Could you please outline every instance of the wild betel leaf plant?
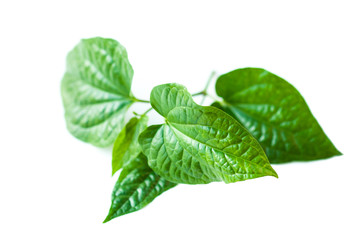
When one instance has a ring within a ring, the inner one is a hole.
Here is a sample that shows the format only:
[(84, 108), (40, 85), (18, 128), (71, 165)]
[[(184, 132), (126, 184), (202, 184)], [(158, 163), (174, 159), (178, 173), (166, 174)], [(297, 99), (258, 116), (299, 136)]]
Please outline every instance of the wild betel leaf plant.
[[(209, 82), (204, 90), (192, 95), (180, 84), (172, 83), (155, 86), (151, 92), (150, 101), (137, 99), (131, 92), (133, 70), (124, 47), (114, 40), (97, 37), (83, 40), (67, 55), (66, 72), (62, 81), (61, 90), (65, 112), (66, 125), (70, 133), (79, 139), (99, 147), (104, 147), (114, 144), (112, 158), (112, 174), (121, 171), (113, 190), (110, 211), (104, 222), (122, 215), (136, 211), (144, 207), (165, 191), (179, 184), (203, 184), (220, 181), (231, 183), (266, 176), (279, 177), (269, 163), (284, 163), (294, 161), (309, 161), (341, 155), (324, 132), (312, 114), (302, 96), (291, 84), (274, 74), (259, 68), (248, 68), (238, 69), (219, 76), (216, 82), (216, 93), (223, 101), (216, 101), (210, 106), (201, 106), (194, 102), (193, 96), (209, 96), (207, 92)], [(125, 115), (129, 107), (136, 102), (150, 104), (151, 108), (141, 115), (137, 114), (125, 124)], [(147, 114), (152, 108), (164, 118), (164, 124), (148, 126)]]

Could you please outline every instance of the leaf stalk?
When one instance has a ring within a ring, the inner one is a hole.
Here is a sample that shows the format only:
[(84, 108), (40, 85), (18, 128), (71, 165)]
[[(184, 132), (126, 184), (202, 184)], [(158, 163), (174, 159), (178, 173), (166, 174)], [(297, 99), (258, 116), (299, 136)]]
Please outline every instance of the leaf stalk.
[(135, 102), (146, 103), (150, 103), (150, 101), (146, 100), (139, 99), (135, 97), (131, 99)]

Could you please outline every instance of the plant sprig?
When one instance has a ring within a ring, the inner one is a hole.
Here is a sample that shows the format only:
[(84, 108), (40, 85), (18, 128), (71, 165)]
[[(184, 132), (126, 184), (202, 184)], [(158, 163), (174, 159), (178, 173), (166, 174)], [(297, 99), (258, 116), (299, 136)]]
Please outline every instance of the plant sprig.
[[(309, 161), (341, 155), (326, 135), (312, 114), (300, 93), (287, 81), (263, 69), (257, 68), (245, 68), (232, 71), (218, 77), (215, 86), (218, 97), (214, 97), (208, 94), (208, 89), (216, 74), (212, 73), (203, 90), (191, 95), (184, 86), (176, 83), (165, 84), (153, 87), (149, 100), (138, 99), (131, 92), (133, 73), (125, 48), (115, 40), (97, 37), (83, 40), (68, 54), (66, 72), (63, 78), (61, 88), (67, 127), (70, 133), (81, 140), (103, 148), (114, 143), (112, 157), (112, 173), (121, 172), (112, 194), (112, 202), (109, 213), (104, 222), (119, 216), (136, 211), (144, 207), (165, 191), (179, 184), (204, 184), (217, 181), (231, 183), (266, 176), (279, 177), (270, 163), (284, 163), (294, 161)], [(146, 103), (152, 106), (142, 114), (137, 114), (125, 124), (125, 115), (129, 107), (135, 103)], [(147, 113), (153, 109), (166, 119), (163, 124), (149, 126)], [(202, 106), (206, 96), (215, 101), (211, 106)], [(197, 96), (203, 97), (199, 106), (192, 98)]]

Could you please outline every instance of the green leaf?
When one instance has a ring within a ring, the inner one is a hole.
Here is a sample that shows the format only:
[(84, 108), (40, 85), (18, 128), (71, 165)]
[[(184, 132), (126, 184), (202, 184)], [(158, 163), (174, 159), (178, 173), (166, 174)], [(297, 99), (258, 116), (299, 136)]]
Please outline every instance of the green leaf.
[(272, 169), (264, 152), (259, 144), (245, 128), (230, 116), (217, 108), (200, 106), (195, 103), (185, 87), (177, 84), (166, 84), (155, 87), (152, 91), (150, 99), (153, 108), (165, 117), (166, 123), (149, 127), (138, 137), (143, 151), (147, 155), (149, 166), (159, 175), (170, 181), (179, 183), (196, 184), (207, 183), (215, 181), (223, 181), (227, 183), (265, 176), (277, 176), (276, 172)]
[(112, 203), (108, 215), (104, 221), (104, 223), (109, 221), (114, 218), (142, 209), (151, 202), (159, 195), (177, 185), (174, 183), (170, 182), (159, 176), (148, 166), (146, 157), (141, 153), (139, 156), (129, 161), (122, 170), (113, 190), (112, 197)]
[(120, 133), (115, 141), (113, 148), (112, 159), (112, 175), (124, 166), (122, 165), (126, 165), (127, 161), (131, 160), (138, 156), (141, 151), (141, 148), (138, 142), (138, 137), (141, 132), (147, 127), (148, 118), (146, 115), (142, 115), (140, 118), (134, 117), (130, 120)]
[(66, 72), (63, 78), (61, 86), (61, 90), (65, 112), (65, 116), (68, 130), (77, 138), (83, 141), (102, 147), (112, 144), (123, 126), (125, 113), (129, 107), (133, 102), (133, 97), (130, 90), (133, 74), (133, 70), (128, 60), (127, 53), (124, 47), (114, 40), (101, 38), (83, 39), (68, 55), (67, 59)]
[(218, 106), (231, 115), (244, 125), (260, 143), (264, 149), (271, 163), (282, 163), (296, 160), (301, 161), (323, 159), (342, 154), (335, 147), (326, 135), (312, 114), (305, 101), (301, 95), (293, 86), (283, 79), (263, 69), (255, 68), (245, 68), (232, 71), (219, 77), (216, 84), (216, 91), (218, 95), (224, 99), (225, 103)]

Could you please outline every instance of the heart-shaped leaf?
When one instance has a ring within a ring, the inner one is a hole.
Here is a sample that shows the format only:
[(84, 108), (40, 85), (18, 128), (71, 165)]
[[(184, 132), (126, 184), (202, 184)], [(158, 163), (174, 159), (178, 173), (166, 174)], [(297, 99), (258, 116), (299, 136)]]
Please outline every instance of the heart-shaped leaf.
[(223, 181), (228, 183), (265, 176), (278, 176), (272, 168), (262, 148), (249, 132), (234, 119), (223, 111), (213, 107), (204, 107), (196, 104), (184, 86), (176, 84), (165, 84), (155, 87), (152, 91), (150, 100), (153, 108), (165, 117), (166, 123), (149, 127), (140, 135), (139, 139), (143, 152), (147, 155), (149, 166), (159, 175), (172, 182), (192, 184), (208, 183), (215, 181)]
[(66, 72), (63, 78), (61, 88), (67, 126), (68, 130), (77, 138), (83, 141), (102, 147), (107, 146), (113, 143), (123, 126), (125, 112), (133, 102), (133, 98), (130, 91), (133, 74), (133, 70), (128, 60), (127, 53), (124, 47), (114, 40), (101, 38), (84, 39), (68, 54), (67, 59)]
[(133, 159), (129, 160), (122, 170), (113, 190), (112, 197), (112, 203), (108, 215), (104, 221), (104, 223), (122, 215), (137, 211), (143, 208), (155, 199), (155, 198), (177, 184), (170, 182), (159, 176), (148, 166), (147, 159), (143, 154), (139, 154), (139, 156)]
[(264, 149), (271, 163), (281, 163), (296, 160), (304, 161), (328, 158), (333, 156), (342, 155), (335, 147), (326, 135), (312, 114), (302, 96), (293, 86), (283, 79), (263, 69), (255, 68), (245, 68), (232, 71), (219, 77), (216, 84), (216, 91), (219, 96), (223, 98), (225, 102), (221, 106), (219, 103), (214, 105), (222, 109), (231, 115), (244, 125), (260, 143)]

